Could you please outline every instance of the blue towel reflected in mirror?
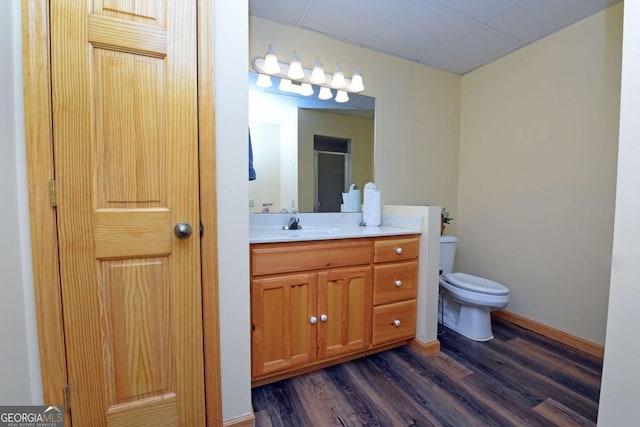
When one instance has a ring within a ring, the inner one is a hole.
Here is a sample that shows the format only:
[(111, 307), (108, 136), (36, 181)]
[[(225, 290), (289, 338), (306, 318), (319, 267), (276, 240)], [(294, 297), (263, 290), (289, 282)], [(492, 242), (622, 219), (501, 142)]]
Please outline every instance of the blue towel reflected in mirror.
[(256, 180), (256, 172), (253, 165), (253, 155), (251, 139), (250, 130), (249, 131), (248, 141), (249, 159), (249, 181)]

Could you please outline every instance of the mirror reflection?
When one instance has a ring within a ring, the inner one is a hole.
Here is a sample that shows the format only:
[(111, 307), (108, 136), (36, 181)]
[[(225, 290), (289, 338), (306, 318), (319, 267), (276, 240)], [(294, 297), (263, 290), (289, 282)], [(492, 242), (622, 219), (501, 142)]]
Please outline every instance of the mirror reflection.
[(348, 102), (339, 103), (333, 98), (329, 100), (318, 100), (319, 87), (314, 87), (314, 95), (303, 96), (296, 93), (279, 91), (279, 78), (272, 77), (273, 85), (268, 88), (258, 87), (256, 83), (258, 74), (249, 72), (249, 125), (253, 154), (253, 165), (256, 172), (256, 179), (249, 182), (249, 210), (253, 213), (276, 213), (294, 209), (300, 212), (338, 212), (342, 210), (342, 192), (347, 192), (352, 183), (362, 190), (365, 183), (374, 180), (374, 119), (375, 101), (373, 97), (350, 93)]

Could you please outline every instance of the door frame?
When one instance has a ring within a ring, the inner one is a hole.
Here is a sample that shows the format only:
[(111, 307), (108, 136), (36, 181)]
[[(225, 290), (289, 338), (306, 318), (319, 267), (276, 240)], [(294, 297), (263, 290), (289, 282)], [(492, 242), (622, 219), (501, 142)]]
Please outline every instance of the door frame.
[[(65, 386), (68, 380), (66, 363), (57, 234), (57, 215), (51, 181), (55, 179), (53, 158), (52, 109), (51, 87), (49, 1), (35, 0), (22, 0), (22, 47), (24, 90), (25, 135), (35, 302), (43, 394), (44, 403), (48, 405), (65, 405)], [(217, 256), (215, 138), (214, 45), (214, 7), (209, 0), (197, 0), (198, 86), (198, 125), (200, 181), (200, 221), (205, 232), (201, 240), (201, 277), (203, 312), (203, 346), (205, 369), (205, 397), (207, 426), (222, 426)]]
[(319, 198), (319, 192), (321, 183), (319, 175), (320, 174), (319, 155), (327, 155), (344, 156), (344, 183), (341, 192), (348, 191), (350, 183), (352, 183), (351, 162), (351, 152), (344, 153), (340, 152), (335, 152), (323, 150), (314, 150), (314, 174), (313, 178), (314, 188), (314, 203), (313, 201), (314, 212), (319, 212), (320, 201)]

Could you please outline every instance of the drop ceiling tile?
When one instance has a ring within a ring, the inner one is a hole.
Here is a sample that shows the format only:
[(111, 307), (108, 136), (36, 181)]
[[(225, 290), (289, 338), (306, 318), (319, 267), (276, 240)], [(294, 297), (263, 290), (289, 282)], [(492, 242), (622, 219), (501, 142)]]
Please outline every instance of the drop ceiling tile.
[(478, 28), (445, 46), (422, 61), (427, 64), (457, 74), (464, 74), (518, 49), (524, 46), (524, 44), (497, 32), (486, 28)]
[(297, 25), (307, 6), (312, 0), (249, 0), (249, 15), (256, 16), (275, 21), (292, 25)]
[(348, 1), (340, 0), (313, 0), (301, 23), (303, 27), (324, 33), (340, 39), (358, 44), (372, 46), (379, 37), (379, 33), (392, 21), (396, 20), (415, 0), (352, 0)]
[(555, 0), (551, 1), (529, 0), (520, 0), (508, 9), (486, 22), (487, 25), (499, 31), (506, 33), (527, 44), (559, 30), (603, 9), (616, 2), (611, 0)]
[(422, 0), (418, 0), (398, 19), (388, 23), (388, 29), (381, 37), (380, 41), (375, 44), (378, 49), (411, 59), (418, 60), (437, 50), (442, 46), (466, 33), (478, 28), (480, 25), (444, 7)]
[(500, 13), (516, 2), (518, 0), (431, 0), (453, 10), (454, 10), (479, 22), (484, 22)]
[[(249, 0), (249, 14), (286, 24), (304, 27), (350, 43), (367, 46), (388, 53), (458, 73), (466, 72), (511, 51), (515, 40), (528, 44), (615, 4), (621, 0)], [(487, 54), (485, 61), (479, 58), (483, 52)]]

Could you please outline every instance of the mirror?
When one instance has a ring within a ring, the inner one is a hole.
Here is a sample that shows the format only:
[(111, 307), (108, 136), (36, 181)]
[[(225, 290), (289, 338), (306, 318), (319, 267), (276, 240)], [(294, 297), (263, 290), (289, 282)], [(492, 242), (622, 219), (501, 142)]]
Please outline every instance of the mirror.
[(249, 209), (251, 213), (263, 212), (263, 203), (267, 203), (269, 212), (274, 213), (294, 208), (301, 212), (337, 212), (341, 211), (342, 194), (353, 183), (361, 190), (366, 182), (374, 181), (374, 121), (375, 99), (364, 95), (349, 93), (349, 100), (343, 104), (335, 101), (335, 89), (331, 100), (318, 100), (319, 88), (314, 86), (314, 95), (305, 97), (296, 93), (279, 91), (279, 78), (271, 77), (273, 86), (266, 88), (256, 86), (257, 73), (249, 72), (249, 123), (256, 180), (249, 182)]

